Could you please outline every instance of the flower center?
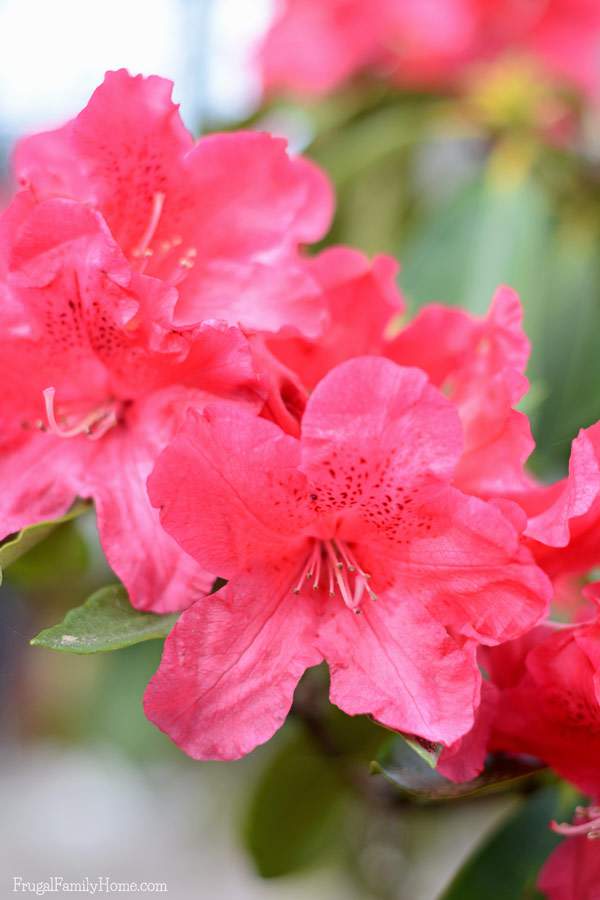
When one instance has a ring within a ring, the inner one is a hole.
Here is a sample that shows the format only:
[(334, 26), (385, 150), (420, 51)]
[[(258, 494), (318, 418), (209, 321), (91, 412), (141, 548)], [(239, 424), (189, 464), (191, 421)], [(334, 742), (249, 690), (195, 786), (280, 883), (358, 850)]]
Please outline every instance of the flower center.
[(132, 249), (132, 256), (136, 258), (148, 257), (152, 255), (152, 251), (148, 248), (154, 236), (161, 217), (165, 199), (165, 194), (161, 192), (156, 192), (153, 196), (152, 207), (149, 220), (145, 230), (137, 245)]
[(596, 806), (584, 807), (578, 806), (575, 811), (573, 824), (552, 822), (551, 827), (553, 831), (561, 835), (570, 836), (585, 835), (590, 839), (596, 839), (600, 838), (600, 807)]
[[(183, 244), (183, 238), (177, 234), (167, 240), (161, 240), (155, 248), (150, 247), (158, 228), (163, 211), (166, 195), (162, 192), (156, 192), (153, 196), (152, 206), (149, 219), (145, 229), (139, 241), (132, 250), (131, 254), (134, 259), (139, 261), (137, 268), (140, 274), (143, 274), (152, 257), (156, 261), (164, 261), (167, 255)], [(178, 284), (195, 264), (198, 250), (194, 247), (189, 247), (180, 251), (172, 271), (162, 279), (174, 285)]]
[(47, 421), (47, 426), (40, 422), (40, 429), (51, 432), (59, 437), (68, 438), (80, 435), (85, 435), (91, 440), (97, 440), (118, 423), (118, 403), (114, 401), (103, 403), (90, 412), (82, 416), (57, 413), (55, 406), (55, 387), (47, 387), (43, 392)]
[(359, 607), (365, 591), (372, 600), (378, 599), (369, 584), (370, 574), (362, 570), (353, 553), (345, 542), (338, 540), (315, 540), (302, 571), (298, 583), (292, 591), (298, 595), (307, 582), (312, 582), (312, 589), (316, 591), (321, 585), (321, 578), (327, 584), (329, 595), (333, 597), (338, 591), (346, 606), (357, 614), (361, 613)]

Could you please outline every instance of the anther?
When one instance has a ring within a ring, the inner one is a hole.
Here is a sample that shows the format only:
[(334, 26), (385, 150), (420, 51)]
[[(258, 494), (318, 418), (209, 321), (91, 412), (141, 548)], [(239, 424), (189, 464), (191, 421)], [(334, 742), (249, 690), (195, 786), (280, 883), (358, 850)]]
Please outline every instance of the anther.
[(361, 569), (352, 553), (343, 541), (336, 540), (314, 541), (312, 547), (303, 567), (293, 593), (299, 594), (304, 583), (312, 579), (312, 587), (314, 591), (319, 590), (323, 563), (327, 571), (329, 597), (334, 597), (338, 591), (344, 604), (355, 613), (361, 612), (358, 608), (365, 592), (373, 601), (378, 598), (367, 582), (371, 575)]

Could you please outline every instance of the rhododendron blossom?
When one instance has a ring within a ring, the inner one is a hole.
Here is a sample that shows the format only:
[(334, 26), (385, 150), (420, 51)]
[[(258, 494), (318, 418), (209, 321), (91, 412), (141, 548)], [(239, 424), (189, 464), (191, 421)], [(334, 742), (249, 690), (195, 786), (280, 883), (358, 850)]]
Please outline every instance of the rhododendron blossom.
[(123, 71), (109, 72), (85, 109), (63, 128), (23, 139), (15, 152), (15, 169), (23, 188), (0, 219), (0, 287), (5, 327), (0, 356), (8, 374), (0, 414), (3, 425), (0, 468), (8, 485), (0, 502), (0, 534), (64, 513), (77, 495), (95, 499), (102, 542), (110, 562), (127, 587), (135, 606), (163, 611), (183, 606), (213, 581), (161, 529), (145, 493), (145, 481), (156, 455), (176, 429), (189, 404), (200, 408), (207, 398), (224, 397), (267, 410), (272, 418), (293, 430), (296, 421), (285, 392), (294, 379), (275, 376), (275, 360), (256, 351), (257, 331), (319, 334), (327, 318), (322, 292), (299, 251), (302, 244), (321, 237), (331, 216), (331, 192), (325, 176), (305, 160), (289, 158), (283, 141), (258, 132), (215, 135), (194, 143), (170, 98), (171, 83), (159, 78), (132, 77)]
[(599, 85), (598, 48), (600, 37), (600, 9), (594, 0), (488, 0), (375, 0), (367, 4), (360, 0), (280, 0), (274, 22), (261, 47), (260, 62), (266, 89), (289, 89), (301, 93), (322, 93), (332, 90), (353, 75), (366, 69), (376, 70), (402, 85), (453, 86), (469, 75), (475, 66), (509, 55), (531, 59), (542, 72), (584, 92), (596, 93)]
[(370, 263), (360, 254), (342, 246), (330, 249), (311, 260), (311, 268), (322, 288), (328, 324), (325, 334), (317, 339), (280, 334), (268, 340), (272, 352), (310, 389), (336, 364), (363, 353), (387, 356), (402, 365), (418, 367), (455, 402), (464, 430), (465, 447), (455, 474), (455, 484), (465, 491), (487, 497), (514, 497), (519, 499), (538, 488), (524, 467), (534, 445), (527, 416), (515, 409), (529, 387), (524, 372), (528, 361), (530, 345), (522, 327), (522, 307), (516, 292), (501, 286), (495, 294), (488, 314), (480, 318), (461, 310), (430, 303), (399, 331), (398, 319), (403, 310), (403, 299), (393, 282), (397, 267), (392, 258), (381, 256)]
[(486, 662), (493, 680), (501, 688), (489, 746), (494, 749), (537, 756), (586, 793), (597, 794), (600, 787), (600, 771), (598, 764), (600, 749), (600, 624), (596, 621), (568, 627), (549, 622), (525, 638), (489, 652)]
[(597, 583), (584, 589), (588, 601), (596, 606), (596, 617), (579, 625), (563, 625), (549, 621), (531, 630), (516, 640), (483, 650), (480, 660), (490, 679), (484, 684), (486, 702), (482, 704), (471, 732), (442, 754), (440, 770), (450, 778), (459, 781), (472, 778), (482, 770), (486, 754), (491, 750), (536, 756), (586, 793), (597, 795), (600, 787), (600, 771), (597, 766), (600, 749), (600, 628), (597, 612), (600, 591)]
[(210, 135), (195, 142), (185, 128), (171, 99), (171, 82), (154, 76), (145, 79), (122, 70), (108, 73), (82, 113), (60, 129), (26, 138), (18, 144), (15, 154), (15, 174), (37, 201), (53, 197), (74, 199), (92, 206), (101, 214), (133, 269), (178, 288), (172, 318), (180, 326), (217, 318), (230, 324), (275, 331), (288, 325), (314, 336), (320, 331), (323, 318), (318, 289), (297, 251), (299, 246), (322, 238), (332, 215), (332, 193), (325, 175), (305, 159), (288, 157), (284, 140), (255, 131)]
[(597, 615), (597, 607), (600, 591), (597, 585), (589, 585), (584, 592), (590, 603), (595, 603), (595, 618), (574, 626), (547, 621), (515, 640), (483, 650), (480, 661), (490, 680), (484, 684), (486, 702), (481, 705), (472, 731), (441, 755), (440, 772), (458, 781), (474, 778), (482, 769), (486, 755), (490, 750), (535, 756), (583, 791), (595, 795), (600, 790), (600, 771), (597, 763), (600, 747), (600, 628)]
[(546, 862), (540, 874), (537, 885), (548, 900), (600, 900), (600, 821), (600, 808), (596, 807), (584, 808), (579, 806), (575, 813), (573, 825), (557, 825), (553, 822), (553, 830), (569, 836), (553, 852)]
[(199, 758), (236, 758), (270, 737), (286, 718), (297, 682), (306, 668), (327, 659), (331, 672), (331, 700), (349, 714), (368, 713), (387, 726), (450, 744), (470, 729), (479, 700), (480, 674), (475, 662), (475, 646), (510, 640), (533, 626), (547, 610), (550, 586), (518, 538), (526, 519), (515, 505), (486, 502), (456, 490), (450, 483), (462, 450), (462, 432), (456, 409), (419, 371), (380, 358), (364, 357), (340, 364), (319, 383), (307, 402), (299, 440), (243, 410), (217, 404), (193, 414), (158, 461), (149, 481), (150, 495), (168, 532), (202, 565), (230, 581), (224, 589), (187, 609), (167, 640), (161, 665), (146, 693), (145, 713), (190, 755)]
[(0, 222), (3, 233), (5, 304), (9, 314), (0, 345), (4, 384), (0, 408), (1, 435), (0, 446), (0, 531), (2, 536), (36, 522), (63, 514), (78, 496), (95, 498), (101, 540), (110, 563), (126, 585), (135, 606), (163, 611), (180, 607), (209, 588), (213, 579), (182, 551), (161, 527), (146, 495), (145, 480), (157, 455), (171, 437), (189, 405), (200, 406), (219, 395), (258, 407), (261, 401), (248, 342), (239, 330), (219, 322), (178, 333), (159, 324), (175, 300), (175, 289), (132, 270), (112, 238), (102, 218), (88, 207), (62, 198), (34, 203), (27, 194), (20, 194)]
[(424, 307), (411, 323), (384, 349), (385, 354), (400, 364), (417, 366), (427, 373), (432, 383), (443, 389), (456, 405), (464, 430), (464, 451), (455, 474), (455, 484), (465, 491), (488, 497), (519, 496), (534, 484), (523, 467), (534, 446), (528, 417), (514, 408), (528, 390), (528, 381), (524, 374), (531, 347), (522, 327), (522, 308), (517, 294), (508, 287), (500, 287), (495, 294), (488, 314), (481, 318), (459, 310), (432, 304)]
[(552, 577), (568, 574), (583, 574), (600, 563), (600, 532), (598, 527), (600, 520), (600, 422), (587, 429), (582, 429), (572, 445), (568, 477), (550, 486), (533, 489), (525, 494), (520, 501), (530, 516), (526, 533), (532, 538), (532, 549), (542, 565)]
[(397, 286), (398, 264), (392, 257), (380, 255), (370, 261), (361, 253), (346, 247), (338, 246), (328, 249), (308, 261), (309, 270), (321, 289), (326, 316), (326, 326), (323, 334), (315, 338), (282, 333), (269, 338), (269, 346), (274, 355), (293, 371), (307, 388), (311, 389), (337, 364), (357, 356), (383, 353), (387, 345), (386, 332), (404, 311), (404, 300)]

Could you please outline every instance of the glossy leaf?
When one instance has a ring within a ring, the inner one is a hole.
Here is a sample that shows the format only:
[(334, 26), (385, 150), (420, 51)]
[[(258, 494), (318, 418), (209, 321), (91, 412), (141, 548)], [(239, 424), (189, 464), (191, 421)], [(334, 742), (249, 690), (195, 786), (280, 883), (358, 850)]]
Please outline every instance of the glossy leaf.
[(565, 785), (549, 785), (532, 794), (519, 808), (466, 862), (439, 900), (481, 900), (488, 897), (497, 900), (527, 900), (536, 896), (535, 883), (540, 867), (561, 839), (550, 831), (549, 824), (552, 819), (562, 820), (569, 819), (576, 802), (576, 797), (573, 791)]
[(520, 291), (527, 307), (538, 303), (538, 297), (544, 297), (545, 273), (539, 262), (547, 250), (549, 227), (549, 212), (546, 198), (534, 181), (525, 179), (518, 181), (489, 176), (472, 179), (461, 186), (441, 205), (436, 205), (415, 230), (402, 248), (401, 257), (403, 261), (401, 280), (403, 287), (417, 307), (432, 301), (461, 306), (478, 315), (486, 312), (497, 285), (505, 282)]
[(86, 654), (116, 650), (144, 641), (166, 637), (177, 619), (175, 614), (161, 616), (132, 609), (123, 586), (111, 585), (96, 592), (81, 606), (69, 611), (62, 622), (41, 632), (31, 641), (32, 645), (71, 653)]
[(516, 787), (542, 770), (542, 765), (533, 759), (520, 759), (499, 754), (489, 758), (481, 775), (469, 782), (456, 783), (448, 779), (433, 768), (432, 763), (424, 752), (417, 754), (409, 742), (399, 737), (389, 742), (376, 759), (371, 762), (371, 773), (381, 774), (403, 794), (423, 803), (453, 800), (485, 794)]
[(43, 540), (58, 526), (74, 519), (86, 512), (91, 508), (90, 504), (84, 501), (77, 501), (71, 509), (63, 516), (53, 520), (49, 520), (26, 527), (0, 544), (0, 569), (5, 569), (13, 562), (18, 559)]
[(244, 843), (262, 877), (278, 877), (297, 871), (318, 862), (335, 844), (341, 829), (341, 819), (343, 811), (344, 787), (336, 768), (336, 761), (328, 759), (315, 748), (308, 737), (301, 732), (285, 743), (271, 760), (255, 786), (243, 824)]

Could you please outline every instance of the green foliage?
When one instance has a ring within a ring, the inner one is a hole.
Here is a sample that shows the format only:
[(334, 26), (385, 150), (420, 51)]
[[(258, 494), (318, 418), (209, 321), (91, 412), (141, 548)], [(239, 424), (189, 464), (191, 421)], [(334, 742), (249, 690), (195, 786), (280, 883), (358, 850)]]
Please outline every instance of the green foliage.
[(96, 592), (82, 606), (68, 611), (63, 622), (41, 632), (31, 641), (32, 645), (71, 653), (86, 654), (116, 650), (149, 640), (163, 638), (167, 635), (177, 619), (175, 614), (161, 616), (150, 613), (138, 612), (131, 607), (125, 591), (121, 585), (110, 585)]
[(64, 661), (74, 675), (84, 666), (88, 667), (96, 662), (98, 669), (93, 684), (86, 697), (87, 701), (73, 718), (72, 725), (85, 739), (102, 744), (110, 740), (110, 744), (130, 756), (137, 766), (145, 760), (167, 760), (180, 765), (197, 765), (182, 754), (180, 750), (159, 731), (145, 716), (141, 700), (146, 686), (158, 667), (162, 650), (162, 641), (147, 641), (124, 649), (118, 653), (99, 654), (93, 660), (64, 655), (52, 655), (52, 659)]
[(435, 769), (440, 752), (432, 754), (425, 751), (416, 752), (415, 742), (399, 736), (387, 742), (383, 749), (371, 763), (371, 772), (376, 775), (381, 774), (404, 796), (422, 803), (427, 803), (461, 799), (519, 787), (538, 776), (541, 769), (540, 765), (501, 755), (490, 757), (482, 773), (470, 782), (458, 783), (452, 782)]
[(426, 740), (417, 736), (403, 735), (399, 735), (399, 740), (405, 742), (411, 749), (415, 753), (432, 769), (436, 768), (440, 756), (443, 749), (443, 745)]
[(286, 741), (272, 758), (254, 786), (243, 825), (243, 837), (245, 845), (261, 875), (268, 878), (286, 875), (316, 863), (337, 845), (343, 826), (345, 785), (342, 779), (340, 761), (335, 758), (329, 758), (318, 750), (306, 734), (299, 732)]
[(14, 562), (50, 535), (57, 526), (70, 521), (86, 512), (90, 509), (90, 504), (79, 500), (64, 516), (26, 527), (0, 544), (0, 569), (4, 569)]
[(577, 798), (570, 789), (559, 785), (549, 785), (539, 790), (526, 799), (517, 811), (471, 856), (439, 900), (481, 900), (486, 897), (495, 900), (531, 900), (536, 897), (535, 882), (540, 868), (560, 840), (548, 827), (552, 819), (562, 820), (569, 819)]

